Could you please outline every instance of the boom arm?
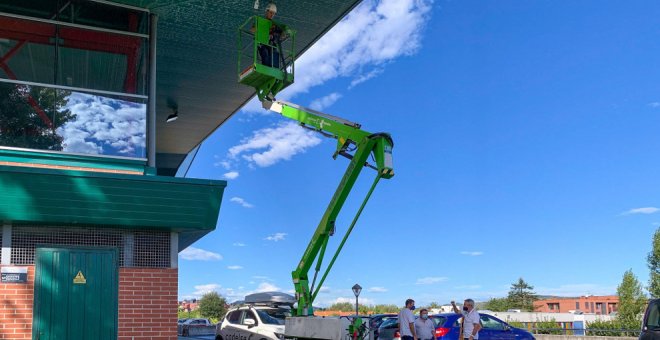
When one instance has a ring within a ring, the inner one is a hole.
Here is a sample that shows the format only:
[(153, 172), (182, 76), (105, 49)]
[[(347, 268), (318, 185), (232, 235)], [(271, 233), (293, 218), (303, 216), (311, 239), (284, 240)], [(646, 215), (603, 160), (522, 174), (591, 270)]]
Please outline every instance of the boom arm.
[[(391, 154), (393, 143), (389, 134), (383, 133), (373, 134), (363, 130), (359, 124), (283, 101), (263, 101), (264, 107), (291, 119), (298, 121), (303, 127), (320, 132), (324, 135), (337, 139), (337, 147), (333, 157), (340, 155), (352, 159), (297, 267), (292, 273), (292, 277), (298, 302), (296, 316), (313, 315), (313, 303), (324, 281), (380, 178), (390, 179), (394, 174)], [(365, 165), (378, 171), (375, 180), (317, 286), (314, 286), (318, 275), (329, 239), (334, 233), (336, 219), (361, 171)], [(314, 275), (310, 286), (308, 274), (316, 258), (317, 262)], [(373, 156), (374, 164), (368, 163), (369, 155)]]

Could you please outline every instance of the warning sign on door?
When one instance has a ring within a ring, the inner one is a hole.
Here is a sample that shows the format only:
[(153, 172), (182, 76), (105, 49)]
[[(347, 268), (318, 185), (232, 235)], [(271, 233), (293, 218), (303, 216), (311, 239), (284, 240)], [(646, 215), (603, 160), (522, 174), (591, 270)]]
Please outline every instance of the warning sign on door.
[(78, 271), (78, 274), (74, 277), (73, 282), (75, 284), (86, 284), (86, 280), (82, 272), (83, 271)]

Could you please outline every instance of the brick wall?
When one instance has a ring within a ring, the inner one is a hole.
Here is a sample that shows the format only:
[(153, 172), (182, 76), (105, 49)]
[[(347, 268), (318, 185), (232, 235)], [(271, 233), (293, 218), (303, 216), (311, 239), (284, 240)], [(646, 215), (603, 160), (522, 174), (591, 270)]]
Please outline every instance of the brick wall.
[[(119, 340), (138, 340), (177, 339), (177, 307), (178, 273), (177, 269), (119, 268)], [(28, 266), (28, 284), (0, 284), (0, 339), (22, 340), (31, 339), (32, 329), (34, 281), (34, 266)]]
[(178, 269), (170, 269), (126, 268), (120, 268), (119, 297), (119, 340), (136, 340), (177, 339), (177, 303), (178, 281)]
[(13, 283), (11, 284), (0, 284), (0, 339), (10, 339), (14, 340), (27, 339), (31, 339), (32, 329), (33, 300), (34, 284), (34, 266), (28, 266), (28, 283), (24, 284)]

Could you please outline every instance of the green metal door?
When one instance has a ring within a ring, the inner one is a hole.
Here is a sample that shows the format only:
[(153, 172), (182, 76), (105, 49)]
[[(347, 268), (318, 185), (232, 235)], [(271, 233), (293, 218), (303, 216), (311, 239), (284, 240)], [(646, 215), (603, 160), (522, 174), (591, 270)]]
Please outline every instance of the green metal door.
[(80, 339), (100, 340), (117, 338), (118, 282), (118, 249), (100, 248), (37, 248), (35, 256), (36, 267), (33, 326), (33, 340), (57, 340)]

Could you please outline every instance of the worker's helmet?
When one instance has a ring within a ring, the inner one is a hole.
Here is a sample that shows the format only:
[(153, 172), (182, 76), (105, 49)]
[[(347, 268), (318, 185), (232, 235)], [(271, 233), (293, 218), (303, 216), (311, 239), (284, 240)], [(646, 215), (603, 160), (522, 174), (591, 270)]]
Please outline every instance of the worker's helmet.
[(266, 11), (270, 11), (274, 14), (278, 13), (277, 12), (277, 8), (275, 4), (271, 2), (266, 7)]

